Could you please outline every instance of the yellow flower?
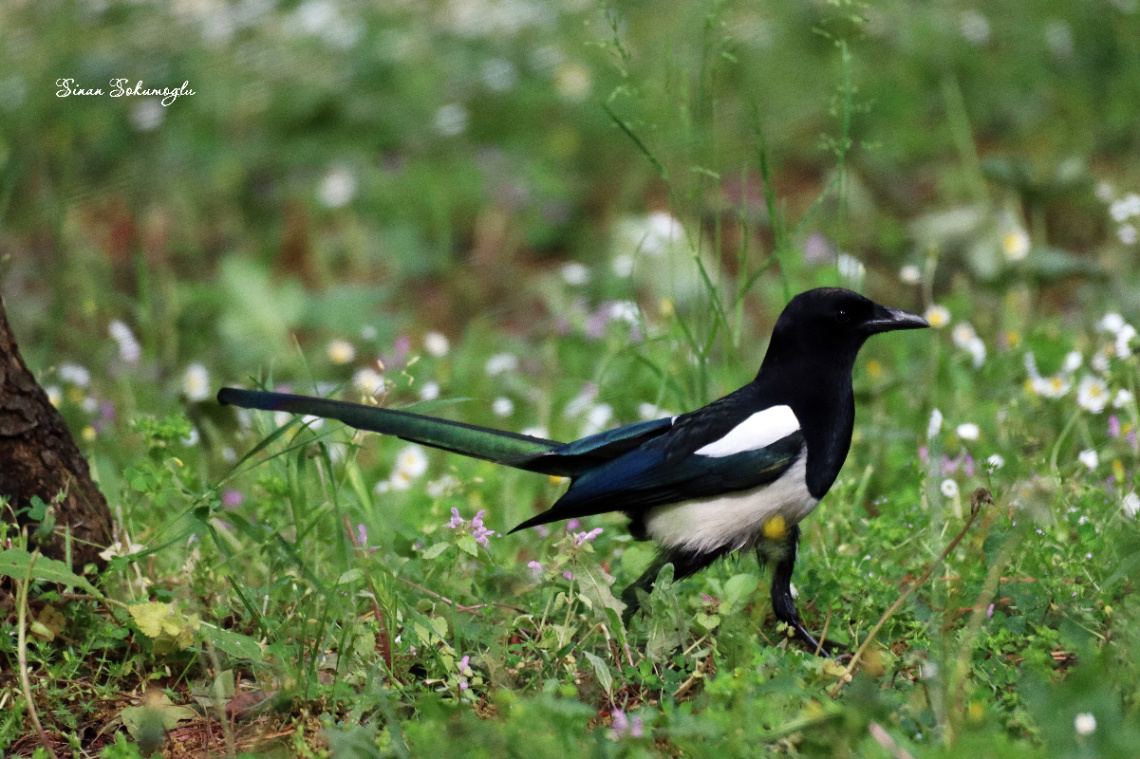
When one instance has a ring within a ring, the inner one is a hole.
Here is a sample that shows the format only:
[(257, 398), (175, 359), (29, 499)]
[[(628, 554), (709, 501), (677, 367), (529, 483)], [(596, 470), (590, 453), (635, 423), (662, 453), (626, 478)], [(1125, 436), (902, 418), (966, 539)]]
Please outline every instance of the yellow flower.
[(875, 359), (871, 359), (867, 364), (867, 372), (873, 379), (877, 379), (881, 378), (883, 371), (882, 363)]
[(94, 441), (97, 437), (97, 433), (94, 427), (90, 425), (86, 425), (83, 429), (81, 433), (82, 438), (84, 441), (89, 443)]
[(1009, 330), (1006, 334), (1006, 341), (1009, 347), (1016, 347), (1021, 344), (1022, 340), (1021, 333), (1017, 330)]
[(1002, 239), (1002, 246), (1003, 252), (1008, 260), (1013, 261), (1020, 261), (1025, 259), (1029, 252), (1030, 248), (1030, 239), (1028, 234), (1023, 229), (1017, 228), (1005, 234)]
[(336, 339), (329, 343), (326, 350), (329, 358), (334, 364), (347, 364), (355, 359), (355, 349), (353, 345), (347, 341), (342, 339)]

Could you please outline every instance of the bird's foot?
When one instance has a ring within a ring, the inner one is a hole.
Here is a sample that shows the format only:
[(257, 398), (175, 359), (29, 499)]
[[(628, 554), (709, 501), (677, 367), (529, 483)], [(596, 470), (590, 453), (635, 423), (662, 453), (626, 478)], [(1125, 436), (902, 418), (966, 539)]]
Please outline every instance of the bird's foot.
[(848, 657), (850, 654), (836, 643), (825, 640), (818, 640), (807, 630), (798, 614), (796, 618), (787, 622), (794, 632), (796, 637), (811, 653), (839, 660)]

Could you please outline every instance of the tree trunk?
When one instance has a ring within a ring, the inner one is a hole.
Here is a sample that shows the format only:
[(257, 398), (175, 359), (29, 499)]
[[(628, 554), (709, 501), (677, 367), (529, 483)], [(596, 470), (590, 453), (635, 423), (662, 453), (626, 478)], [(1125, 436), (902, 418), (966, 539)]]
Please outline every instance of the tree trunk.
[(87, 563), (105, 564), (97, 554), (111, 542), (111, 516), (106, 500), (91, 478), (89, 468), (58, 410), (54, 407), (21, 358), (0, 297), (0, 496), (7, 497), (8, 503), (0, 519), (23, 526), (31, 521), (25, 511), (34, 495), (53, 507), (55, 524), (52, 534), (40, 538), (39, 547), (46, 556), (64, 561), (66, 534), (70, 532), (73, 569), (80, 572)]

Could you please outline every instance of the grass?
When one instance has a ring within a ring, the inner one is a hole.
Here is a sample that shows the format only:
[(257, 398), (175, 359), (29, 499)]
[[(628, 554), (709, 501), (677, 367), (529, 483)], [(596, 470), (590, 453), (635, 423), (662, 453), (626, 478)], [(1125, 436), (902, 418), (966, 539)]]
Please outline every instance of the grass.
[[(1129, 194), (1139, 189), (1133, 119), (1140, 17), (1124, 1), (1092, 11), (1054, 3), (1023, 10), (835, 4), (764, 9), (695, 0), (672, 9), (552, 6), (548, 16), (445, 13), (306, 3), (293, 8), (117, 6), (56, 14), (33, 3), (0, 11), (13, 36), (2, 48), (6, 118), (0, 144), (5, 303), (26, 358), (73, 428), (113, 509), (118, 541), (102, 574), (31, 559), (26, 536), (9, 527), (1, 571), (18, 587), (0, 638), (0, 745), (8, 756), (417, 756), (1135, 756), (1140, 748), (1136, 582), (1137, 342), (1106, 313), (1140, 319)], [(799, 649), (769, 615), (766, 574), (744, 555), (676, 584), (666, 570), (640, 616), (623, 626), (614, 598), (652, 559), (614, 516), (500, 536), (556, 499), (564, 483), (322, 423), (221, 409), (210, 398), (220, 384), (266, 384), (401, 407), (568, 440), (605, 426), (694, 408), (749, 380), (775, 316), (792, 292), (837, 282), (909, 310), (947, 309), (941, 328), (872, 340), (856, 365), (857, 421), (852, 453), (834, 489), (806, 522), (795, 582), (808, 627), (861, 654), (854, 668)], [(198, 93), (160, 111), (127, 99), (58, 97), (47, 83), (64, 73), (86, 83), (121, 74), (172, 87), (187, 78)], [(994, 498), (968, 523), (976, 487)]]

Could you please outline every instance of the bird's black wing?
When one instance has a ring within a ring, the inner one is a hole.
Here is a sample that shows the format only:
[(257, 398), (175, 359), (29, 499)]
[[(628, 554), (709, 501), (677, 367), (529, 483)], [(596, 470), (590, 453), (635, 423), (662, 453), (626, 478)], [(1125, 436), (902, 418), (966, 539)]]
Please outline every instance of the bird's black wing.
[[(791, 410), (783, 407), (769, 417), (785, 421), (774, 438), (752, 447), (743, 442), (739, 450), (717, 444), (749, 422), (762, 428), (767, 419), (746, 387), (695, 412), (677, 418), (668, 430), (638, 447), (581, 474), (562, 498), (549, 510), (519, 525), (515, 530), (543, 523), (613, 511), (636, 513), (652, 507), (755, 488), (778, 479), (802, 454), (805, 439), (798, 427), (786, 425)], [(763, 430), (759, 428), (753, 438), (763, 440)]]

